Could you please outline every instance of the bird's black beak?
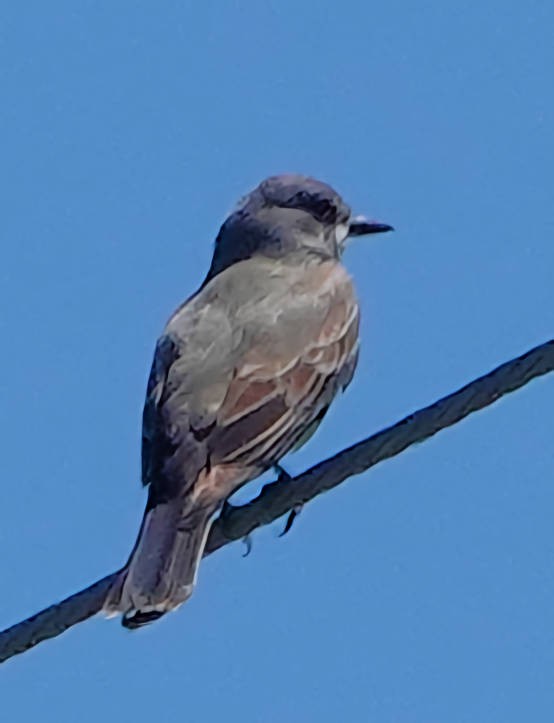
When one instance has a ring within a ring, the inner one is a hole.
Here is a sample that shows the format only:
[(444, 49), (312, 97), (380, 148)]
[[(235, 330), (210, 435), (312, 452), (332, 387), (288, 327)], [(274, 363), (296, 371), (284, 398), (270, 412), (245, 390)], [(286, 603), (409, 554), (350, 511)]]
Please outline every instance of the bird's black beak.
[(351, 219), (350, 223), (348, 236), (351, 237), (390, 231), (395, 230), (392, 226), (387, 224), (378, 222), (367, 218), (363, 216), (356, 216)]

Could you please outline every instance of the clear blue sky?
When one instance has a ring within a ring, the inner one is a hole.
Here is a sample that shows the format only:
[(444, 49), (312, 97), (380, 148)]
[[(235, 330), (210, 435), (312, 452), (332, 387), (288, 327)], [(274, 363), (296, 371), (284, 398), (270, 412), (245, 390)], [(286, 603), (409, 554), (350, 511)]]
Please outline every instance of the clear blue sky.
[[(0, 385), (1, 437), (0, 539), (2, 579), (0, 623), (7, 626), (120, 566), (133, 544), (145, 500), (139, 482), (140, 421), (145, 385), (156, 337), (172, 309), (196, 288), (207, 268), (217, 227), (240, 196), (269, 174), (286, 171), (308, 172), (335, 185), (354, 208), (396, 225), (397, 233), (359, 242), (346, 254), (363, 306), (363, 348), (357, 376), (309, 446), (285, 462), (294, 474), (554, 335), (554, 102), (552, 88), (554, 6), (550, 1), (384, 3), (281, 0), (258, 2), (43, 2), (3, 3), (0, 14), (2, 260)], [(448, 723), (551, 722), (554, 708), (554, 379), (547, 377), (309, 505), (288, 537), (278, 540), (279, 524), (257, 532), (249, 558), (237, 542), (203, 563), (197, 593), (179, 612), (133, 635), (116, 623), (98, 617), (8, 663), (0, 672), (1, 719), (12, 722), (172, 721)]]

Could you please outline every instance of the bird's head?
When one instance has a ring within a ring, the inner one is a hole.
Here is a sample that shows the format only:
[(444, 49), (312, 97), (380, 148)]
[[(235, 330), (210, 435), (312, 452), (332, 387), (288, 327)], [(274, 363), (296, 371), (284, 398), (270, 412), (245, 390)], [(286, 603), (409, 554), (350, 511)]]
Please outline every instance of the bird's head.
[(291, 174), (268, 177), (256, 188), (242, 199), (220, 229), (216, 242), (210, 275), (214, 275), (233, 263), (257, 255), (279, 258), (291, 253), (301, 251), (316, 253), (324, 257), (339, 258), (348, 238), (392, 230), (392, 226), (361, 216), (353, 216), (350, 209), (336, 191), (328, 185), (311, 177)]

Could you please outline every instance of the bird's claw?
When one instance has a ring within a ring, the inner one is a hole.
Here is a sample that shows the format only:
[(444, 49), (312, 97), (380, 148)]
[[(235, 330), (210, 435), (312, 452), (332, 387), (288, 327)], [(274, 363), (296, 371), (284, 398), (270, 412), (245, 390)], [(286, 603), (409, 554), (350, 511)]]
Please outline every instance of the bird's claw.
[(302, 510), (303, 505), (296, 505), (289, 513), (283, 531), (277, 537), (282, 537), (288, 533), (292, 527), (295, 520), (298, 516)]
[(245, 551), (242, 556), (243, 558), (247, 557), (250, 553), (251, 552), (253, 543), (252, 542), (252, 538), (250, 534), (247, 534), (242, 540), (245, 546)]

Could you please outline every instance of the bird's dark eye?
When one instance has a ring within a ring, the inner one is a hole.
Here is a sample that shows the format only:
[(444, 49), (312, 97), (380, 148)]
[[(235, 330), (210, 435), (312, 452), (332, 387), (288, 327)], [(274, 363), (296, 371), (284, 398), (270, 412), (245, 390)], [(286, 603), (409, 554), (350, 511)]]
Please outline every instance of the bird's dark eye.
[(302, 191), (294, 195), (291, 201), (291, 207), (300, 208), (308, 212), (318, 220), (322, 222), (335, 223), (337, 215), (336, 206), (328, 199)]

